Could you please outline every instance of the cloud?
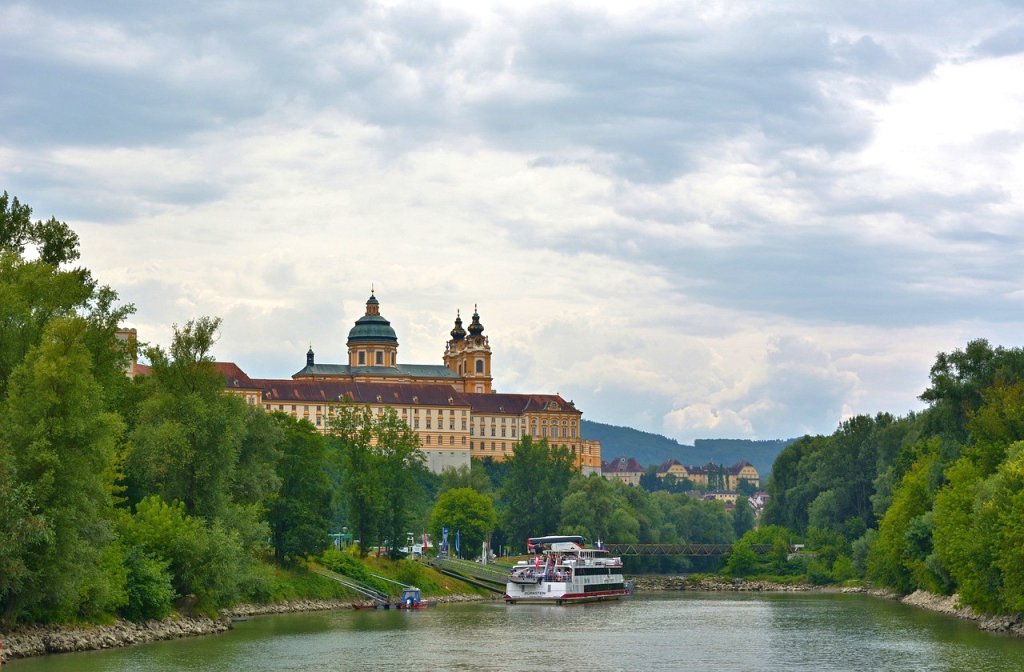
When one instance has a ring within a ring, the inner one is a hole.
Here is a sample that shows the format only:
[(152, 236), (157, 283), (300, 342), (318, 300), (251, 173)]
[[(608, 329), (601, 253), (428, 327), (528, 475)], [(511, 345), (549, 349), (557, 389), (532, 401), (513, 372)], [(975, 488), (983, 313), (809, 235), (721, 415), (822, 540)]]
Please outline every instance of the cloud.
[(874, 3), (748, 2), (598, 3), (316, 2), (293, 6), (202, 4), (185, 13), (163, 2), (37, 2), (0, 8), (0, 182), (43, 217), (67, 219), (83, 237), (83, 262), (137, 305), (142, 339), (166, 342), (171, 324), (202, 313), (225, 317), (218, 354), (258, 376), (286, 376), (299, 368), (311, 341), (321, 362), (343, 361), (347, 329), (361, 312), (371, 281), (399, 335), (402, 362), (438, 362), (455, 312), (478, 303), (495, 351), (496, 387), (508, 391), (559, 391), (592, 418), (690, 437), (713, 434), (773, 438), (830, 430), (849, 413), (915, 409), (933, 355), (980, 336), (1005, 345), (1019, 344), (1024, 210), (1024, 60), (1018, 45), (1019, 9), (1005, 2), (912, 1), (880, 10)]

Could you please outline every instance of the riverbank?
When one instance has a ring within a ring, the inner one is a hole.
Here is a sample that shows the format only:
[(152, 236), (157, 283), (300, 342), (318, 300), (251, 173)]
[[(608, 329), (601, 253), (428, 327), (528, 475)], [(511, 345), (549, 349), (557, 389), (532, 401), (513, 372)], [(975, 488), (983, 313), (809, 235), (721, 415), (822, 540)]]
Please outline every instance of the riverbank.
[(973, 621), (983, 631), (1005, 634), (1019, 638), (1024, 638), (1024, 619), (1021, 614), (1005, 616), (978, 615), (971, 607), (959, 605), (959, 595), (946, 596), (938, 595), (919, 590), (907, 595), (897, 595), (885, 590), (867, 590), (868, 594), (884, 598), (897, 600), (906, 605), (924, 609), (965, 620)]
[[(7, 633), (0, 633), (0, 641), (4, 645), (0, 654), (0, 662), (57, 653), (67, 653), (115, 648), (166, 640), (224, 633), (232, 628), (231, 619), (278, 614), (338, 610), (373, 604), (366, 600), (336, 599), (301, 599), (268, 604), (240, 604), (221, 611), (219, 618), (173, 616), (165, 619), (135, 623), (119, 619), (110, 625), (44, 625), (30, 626)], [(426, 598), (430, 604), (453, 604), (488, 600), (486, 596), (471, 594), (452, 594)]]
[(642, 592), (686, 591), (723, 592), (805, 592), (809, 591), (834, 592), (840, 590), (834, 587), (815, 586), (805, 583), (781, 583), (762, 580), (729, 579), (713, 576), (702, 576), (695, 578), (683, 575), (671, 576), (645, 576), (628, 577), (634, 582), (634, 590)]
[(906, 595), (895, 593), (888, 589), (870, 589), (862, 586), (842, 587), (832, 585), (816, 586), (807, 583), (787, 584), (761, 580), (732, 580), (711, 576), (693, 578), (686, 576), (632, 576), (635, 590), (643, 592), (690, 591), (715, 592), (814, 592), (861, 593), (884, 599), (898, 601), (906, 605), (974, 622), (983, 631), (1005, 634), (1024, 639), (1024, 617), (1020, 614), (1009, 616), (978, 615), (972, 608), (960, 605), (958, 595), (946, 596), (938, 595), (919, 590)]

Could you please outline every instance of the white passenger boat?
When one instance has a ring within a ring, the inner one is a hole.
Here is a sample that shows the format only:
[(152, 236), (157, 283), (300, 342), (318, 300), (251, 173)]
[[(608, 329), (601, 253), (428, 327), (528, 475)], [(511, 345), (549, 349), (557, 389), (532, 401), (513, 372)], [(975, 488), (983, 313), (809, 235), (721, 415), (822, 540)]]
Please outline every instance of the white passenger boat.
[(537, 554), (532, 561), (519, 561), (509, 575), (504, 598), (509, 604), (520, 603), (553, 603), (558, 604), (617, 599), (630, 593), (624, 579), (621, 559), (609, 557), (603, 548), (584, 548), (584, 538), (579, 536), (548, 536), (529, 539), (528, 546)]

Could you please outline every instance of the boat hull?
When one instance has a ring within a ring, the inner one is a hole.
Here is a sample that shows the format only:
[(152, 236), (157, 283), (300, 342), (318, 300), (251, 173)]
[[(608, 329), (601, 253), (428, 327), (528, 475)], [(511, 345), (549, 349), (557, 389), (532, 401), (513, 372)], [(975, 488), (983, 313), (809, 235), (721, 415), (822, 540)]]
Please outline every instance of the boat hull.
[(534, 595), (512, 596), (506, 593), (504, 598), (507, 604), (568, 604), (603, 601), (616, 600), (629, 594), (627, 589), (615, 589), (614, 590), (584, 593), (571, 593), (544, 595)]

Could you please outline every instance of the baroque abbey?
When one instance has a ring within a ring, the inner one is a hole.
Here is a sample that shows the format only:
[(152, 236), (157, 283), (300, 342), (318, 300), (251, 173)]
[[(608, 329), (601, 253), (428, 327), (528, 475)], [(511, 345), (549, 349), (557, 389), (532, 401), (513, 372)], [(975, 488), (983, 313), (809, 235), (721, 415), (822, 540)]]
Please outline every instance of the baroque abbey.
[(348, 355), (346, 364), (318, 364), (311, 346), (304, 367), (289, 379), (251, 379), (234, 363), (217, 363), (226, 378), (227, 392), (241, 395), (248, 403), (308, 420), (324, 432), (333, 413), (343, 402), (369, 406), (378, 415), (390, 407), (417, 432), (430, 469), (438, 472), (447, 467), (469, 466), (471, 457), (504, 460), (524, 434), (571, 450), (582, 474), (600, 473), (600, 442), (582, 439), (580, 410), (557, 394), (515, 394), (494, 392), (492, 385), (490, 344), (476, 308), (467, 330), (458, 314), (440, 365), (406, 364), (399, 362), (397, 333), (380, 313), (380, 303), (372, 291), (366, 303), (366, 312), (349, 331), (347, 342)]

